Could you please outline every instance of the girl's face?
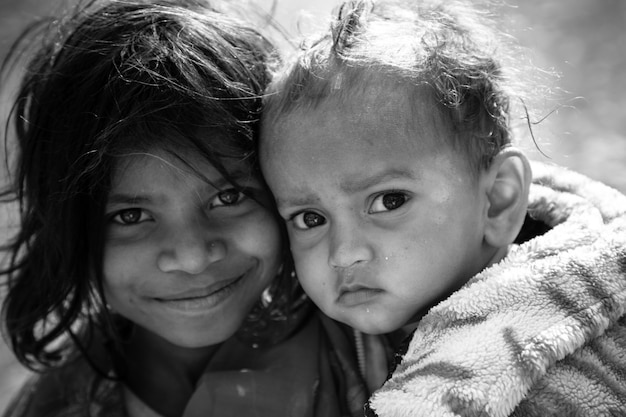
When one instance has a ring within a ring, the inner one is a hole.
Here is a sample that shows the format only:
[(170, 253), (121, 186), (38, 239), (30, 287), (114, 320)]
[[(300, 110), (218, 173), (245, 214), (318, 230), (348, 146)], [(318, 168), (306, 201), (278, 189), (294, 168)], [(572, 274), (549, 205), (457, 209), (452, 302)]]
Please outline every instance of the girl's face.
[(238, 191), (207, 162), (189, 152), (183, 155), (197, 173), (165, 152), (131, 154), (121, 158), (114, 173), (112, 187), (106, 206), (107, 235), (104, 256), (104, 292), (112, 310), (175, 345), (183, 347), (203, 347), (220, 343), (235, 333), (262, 292), (276, 276), (281, 260), (282, 245), (279, 227), (274, 215), (260, 204), (270, 199), (262, 184), (245, 163), (225, 161), (225, 166), (235, 181), (255, 196), (256, 200)]

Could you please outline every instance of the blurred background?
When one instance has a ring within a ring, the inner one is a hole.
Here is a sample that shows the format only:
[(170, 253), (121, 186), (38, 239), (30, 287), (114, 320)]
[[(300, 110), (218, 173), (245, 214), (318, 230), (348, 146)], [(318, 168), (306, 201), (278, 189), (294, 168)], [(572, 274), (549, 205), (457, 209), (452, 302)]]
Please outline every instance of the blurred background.
[[(548, 78), (554, 93), (543, 105), (539, 115), (550, 115), (532, 129), (541, 152), (537, 151), (533, 143), (527, 137), (521, 145), (533, 158), (564, 165), (626, 192), (626, 112), (626, 0), (508, 0), (502, 10), (504, 29), (513, 35), (530, 51), (529, 56), (533, 63), (560, 76)], [(297, 37), (324, 26), (322, 22), (338, 2), (337, 0), (253, 0), (262, 8), (272, 13), (290, 36)], [(4, 56), (12, 40), (29, 21), (56, 11), (68, 1), (56, 0), (0, 0), (0, 58)], [(28, 374), (14, 360), (5, 343), (0, 341), (0, 414), (9, 400)], [(5, 223), (6, 211), (0, 210), (0, 223)], [(0, 227), (0, 243), (8, 231)]]

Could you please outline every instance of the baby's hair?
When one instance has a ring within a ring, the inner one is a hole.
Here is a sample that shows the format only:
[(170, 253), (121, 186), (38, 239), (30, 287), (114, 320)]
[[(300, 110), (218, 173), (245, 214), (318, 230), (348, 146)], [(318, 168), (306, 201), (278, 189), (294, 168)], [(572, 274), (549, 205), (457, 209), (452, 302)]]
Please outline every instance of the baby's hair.
[(487, 8), (483, 11), (466, 2), (454, 0), (425, 1), (349, 1), (342, 5), (330, 30), (303, 43), (295, 59), (275, 76), (266, 96), (263, 123), (273, 124), (281, 116), (300, 108), (314, 108), (322, 101), (332, 97), (344, 102), (355, 99), (353, 94), (373, 83), (380, 83), (393, 92), (408, 95), (409, 100), (414, 94), (428, 95), (451, 124), (455, 134), (450, 144), (466, 152), (470, 166), (478, 171), (488, 166), (495, 155), (512, 141), (509, 122), (511, 99), (519, 95), (517, 82), (507, 71), (514, 70), (503, 65), (515, 51), (507, 36), (495, 30)]
[[(229, 180), (221, 158), (247, 159), (257, 171), (255, 149), (262, 92), (269, 81), (268, 65), (276, 60), (275, 48), (252, 24), (236, 17), (236, 11), (222, 12), (223, 3), (198, 0), (113, 1), (90, 1), (81, 5), (66, 19), (34, 26), (24, 33), (13, 48), (3, 66), (3, 75), (15, 73), (24, 50), (35, 52), (28, 62), (5, 132), (10, 165), (15, 167), (10, 186), (2, 195), (19, 203), (20, 229), (6, 247), (10, 255), (9, 263), (0, 273), (7, 276), (8, 292), (3, 307), (6, 331), (18, 360), (33, 369), (60, 361), (68, 351), (58, 340), (84, 338), (103, 308), (102, 287), (103, 248), (105, 237), (105, 204), (116, 159), (131, 152), (166, 151), (185, 162), (182, 150), (190, 150), (204, 157)], [(9, 140), (10, 130), (14, 130), (16, 141)]]

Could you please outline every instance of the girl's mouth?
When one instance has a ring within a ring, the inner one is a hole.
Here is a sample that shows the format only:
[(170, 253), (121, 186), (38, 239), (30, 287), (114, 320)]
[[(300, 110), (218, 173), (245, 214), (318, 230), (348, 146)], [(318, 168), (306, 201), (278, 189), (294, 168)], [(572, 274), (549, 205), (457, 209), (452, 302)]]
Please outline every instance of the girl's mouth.
[(154, 298), (154, 300), (169, 308), (189, 313), (208, 310), (218, 305), (229, 297), (244, 279), (245, 274), (236, 278), (220, 281), (209, 286), (203, 289), (196, 289), (164, 298)]

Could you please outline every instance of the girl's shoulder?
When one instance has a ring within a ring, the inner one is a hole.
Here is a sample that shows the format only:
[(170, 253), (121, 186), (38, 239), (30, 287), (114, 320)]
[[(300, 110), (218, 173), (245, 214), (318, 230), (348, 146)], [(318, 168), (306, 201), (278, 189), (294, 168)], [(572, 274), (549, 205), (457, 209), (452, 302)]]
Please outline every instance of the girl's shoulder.
[(104, 377), (101, 373), (95, 371), (89, 363), (81, 357), (58, 367), (33, 375), (22, 387), (13, 399), (2, 417), (80, 417), (84, 416), (97, 417), (125, 417), (122, 394), (122, 387), (120, 382), (113, 379)]

